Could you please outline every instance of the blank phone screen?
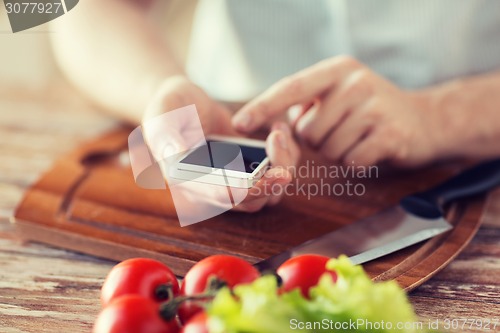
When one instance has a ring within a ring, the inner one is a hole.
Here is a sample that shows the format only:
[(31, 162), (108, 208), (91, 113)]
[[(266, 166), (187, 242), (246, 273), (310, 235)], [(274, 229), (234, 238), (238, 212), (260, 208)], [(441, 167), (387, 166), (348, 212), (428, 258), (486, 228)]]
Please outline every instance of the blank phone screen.
[(245, 171), (247, 173), (252, 173), (257, 167), (266, 157), (266, 153), (264, 148), (241, 145), (222, 141), (208, 140), (206, 145), (200, 146), (179, 162), (181, 163), (216, 168), (238, 171), (242, 171), (231, 167), (231, 163), (239, 154), (241, 152), (243, 159)]

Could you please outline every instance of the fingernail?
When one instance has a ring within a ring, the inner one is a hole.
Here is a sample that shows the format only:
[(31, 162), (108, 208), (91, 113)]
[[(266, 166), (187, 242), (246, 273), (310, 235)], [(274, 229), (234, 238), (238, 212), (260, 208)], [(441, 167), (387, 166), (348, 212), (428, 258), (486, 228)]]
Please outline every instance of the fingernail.
[(285, 133), (278, 133), (277, 135), (277, 139), (282, 149), (288, 149), (288, 143), (286, 138), (284, 134)]
[(290, 182), (289, 180), (283, 180), (276, 183), (277, 184), (282, 187), (286, 187)]
[(278, 127), (278, 129), (286, 133), (287, 134), (291, 133), (290, 128), (287, 124), (283, 123), (279, 123), (277, 127)]
[(164, 147), (162, 154), (162, 158), (168, 158), (178, 153), (177, 149), (175, 145), (171, 143), (167, 143)]
[(303, 110), (303, 109), (302, 105), (293, 105), (293, 106), (289, 108), (287, 113), (288, 117), (288, 120), (291, 122), (295, 122), (300, 115), (302, 114)]
[(278, 184), (276, 185), (284, 186), (290, 183), (291, 179), (287, 178), (279, 178), (272, 184)]
[(234, 117), (233, 121), (235, 125), (239, 128), (244, 129), (248, 129), (251, 125), (251, 120), (252, 122), (251, 115), (247, 113), (243, 113), (245, 114), (239, 114)]
[(295, 130), (299, 135), (303, 136), (307, 134), (308, 134), (310, 125), (311, 123), (310, 116), (309, 118), (307, 114), (306, 115), (299, 119), (296, 124), (295, 126)]

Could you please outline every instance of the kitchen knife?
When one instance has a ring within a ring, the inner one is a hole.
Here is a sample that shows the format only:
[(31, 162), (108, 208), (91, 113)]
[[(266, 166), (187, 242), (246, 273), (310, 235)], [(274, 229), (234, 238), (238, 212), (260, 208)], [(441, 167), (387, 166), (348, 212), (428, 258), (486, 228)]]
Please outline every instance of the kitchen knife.
[(448, 231), (452, 229), (452, 225), (446, 221), (444, 211), (447, 205), (455, 201), (484, 193), (500, 185), (500, 159), (483, 163), (465, 171), (443, 183), (429, 190), (410, 195), (402, 199), (399, 205), (358, 221), (315, 239), (306, 242), (291, 249), (260, 262), (255, 265), (261, 271), (277, 269), (283, 262), (292, 257), (304, 254), (315, 254), (334, 257), (344, 254), (348, 256), (354, 264), (360, 264), (378, 258)]

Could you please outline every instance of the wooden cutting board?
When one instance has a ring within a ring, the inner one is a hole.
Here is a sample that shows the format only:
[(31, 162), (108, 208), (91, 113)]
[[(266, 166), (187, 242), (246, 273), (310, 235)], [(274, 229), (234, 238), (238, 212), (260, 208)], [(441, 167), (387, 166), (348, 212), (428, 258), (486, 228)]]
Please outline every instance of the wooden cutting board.
[[(380, 168), (378, 178), (350, 180), (364, 185), (366, 192), (363, 196), (349, 196), (319, 195), (309, 198), (303, 193), (285, 197), (282, 203), (253, 214), (229, 212), (206, 221), (186, 227), (179, 226), (172, 201), (167, 190), (145, 190), (137, 187), (126, 159), (129, 128), (121, 128), (80, 147), (60, 160), (26, 192), (12, 219), (22, 238), (118, 261), (137, 256), (156, 258), (163, 261), (181, 277), (195, 263), (204, 257), (215, 254), (229, 254), (238, 256), (254, 263), (306, 241), (396, 204), (403, 195), (426, 189), (459, 172), (465, 166), (457, 164), (448, 164), (411, 172)], [(403, 288), (410, 290), (421, 284), (449, 263), (469, 242), (479, 227), (485, 198), (477, 198), (451, 206), (447, 217), (455, 226), (453, 231), (363, 265), (374, 280), (396, 280)], [(346, 184), (346, 179), (299, 178), (297, 186), (323, 182)], [(318, 156), (306, 151), (302, 162), (317, 165), (324, 163)]]

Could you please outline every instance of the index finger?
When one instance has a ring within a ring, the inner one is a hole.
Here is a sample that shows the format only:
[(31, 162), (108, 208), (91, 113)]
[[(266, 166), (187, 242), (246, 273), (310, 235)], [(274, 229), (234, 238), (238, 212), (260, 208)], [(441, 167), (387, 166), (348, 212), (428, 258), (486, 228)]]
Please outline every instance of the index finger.
[(285, 78), (279, 81), (263, 93), (248, 103), (241, 109), (237, 112), (232, 121), (234, 127), (243, 132), (251, 132), (261, 127), (269, 118), (277, 116), (284, 113), (290, 107), (297, 104), (304, 104), (309, 102), (319, 95), (335, 86), (353, 71), (357, 69), (361, 66), (357, 61), (349, 57), (334, 57), (320, 62), (293, 75)]

